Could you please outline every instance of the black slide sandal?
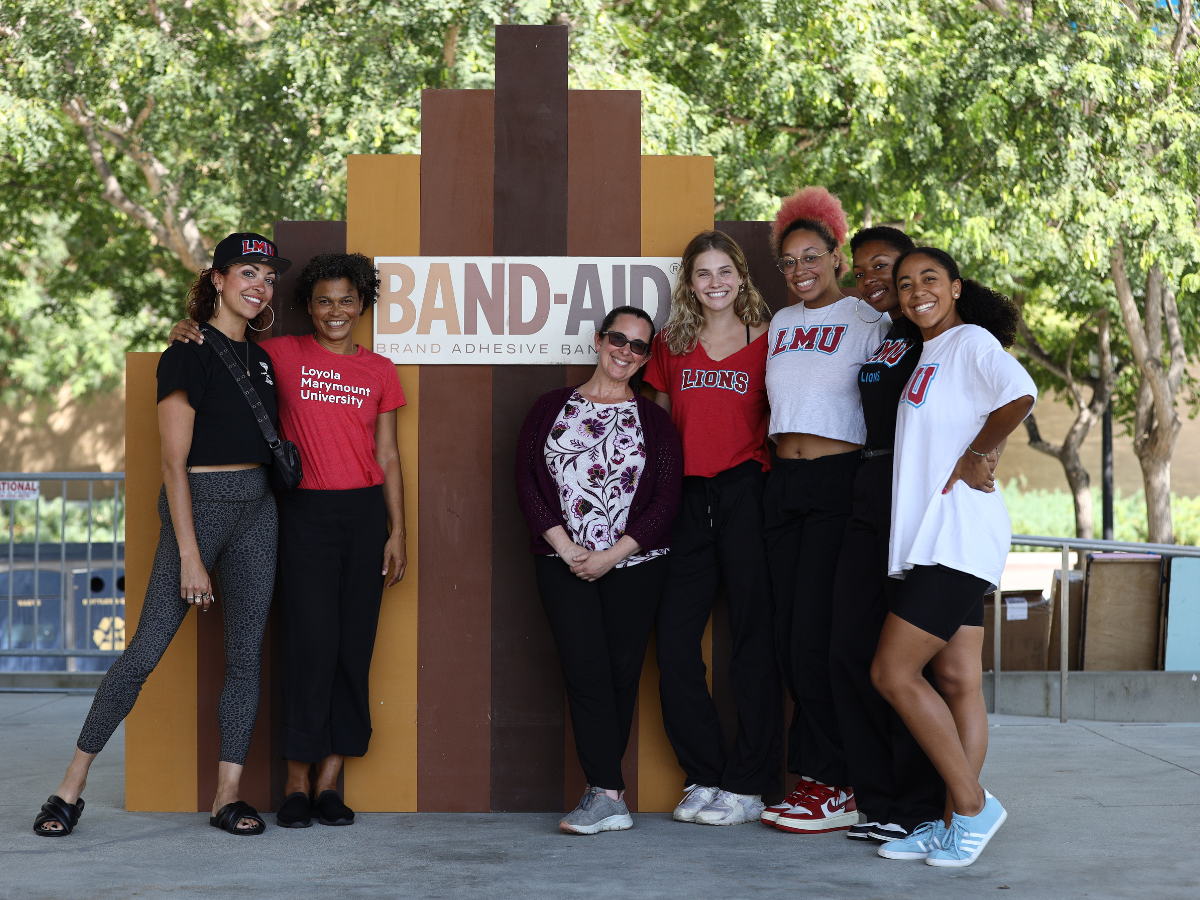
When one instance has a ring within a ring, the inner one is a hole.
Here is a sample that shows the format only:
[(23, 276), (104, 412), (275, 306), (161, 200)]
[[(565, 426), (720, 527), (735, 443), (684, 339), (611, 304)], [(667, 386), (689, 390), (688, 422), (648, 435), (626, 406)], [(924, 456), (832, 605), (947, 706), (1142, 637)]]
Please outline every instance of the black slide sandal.
[(308, 795), (303, 792), (293, 792), (286, 797), (276, 814), (276, 819), (278, 826), (286, 828), (306, 828), (312, 826), (312, 810)]
[[(239, 800), (222, 806), (215, 816), (210, 816), (210, 825), (235, 835), (261, 835), (265, 830), (265, 822), (254, 808), (244, 801)], [(238, 824), (244, 818), (255, 819), (256, 825), (249, 829), (238, 829)]]
[[(55, 837), (70, 835), (77, 824), (84, 808), (84, 801), (80, 796), (74, 804), (69, 804), (56, 795), (51, 795), (46, 803), (42, 805), (41, 810), (35, 819), (33, 830), (38, 836)], [(57, 822), (61, 825), (61, 829), (47, 829), (43, 826), (50, 822)]]
[(320, 824), (331, 826), (341, 826), (353, 824), (354, 812), (342, 800), (336, 791), (328, 790), (322, 792), (317, 798), (313, 805), (319, 816)]

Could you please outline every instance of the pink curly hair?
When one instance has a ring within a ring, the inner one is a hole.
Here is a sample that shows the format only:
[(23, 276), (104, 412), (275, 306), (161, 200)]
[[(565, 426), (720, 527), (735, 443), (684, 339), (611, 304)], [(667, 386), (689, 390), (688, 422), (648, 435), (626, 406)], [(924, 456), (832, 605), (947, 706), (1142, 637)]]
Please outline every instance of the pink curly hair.
[(836, 247), (841, 247), (846, 241), (848, 234), (848, 222), (840, 200), (823, 187), (807, 186), (800, 189), (784, 201), (774, 221), (772, 232), (772, 244), (776, 258), (781, 253), (781, 241), (797, 222), (803, 220), (821, 225), (828, 233), (825, 237), (833, 239)]

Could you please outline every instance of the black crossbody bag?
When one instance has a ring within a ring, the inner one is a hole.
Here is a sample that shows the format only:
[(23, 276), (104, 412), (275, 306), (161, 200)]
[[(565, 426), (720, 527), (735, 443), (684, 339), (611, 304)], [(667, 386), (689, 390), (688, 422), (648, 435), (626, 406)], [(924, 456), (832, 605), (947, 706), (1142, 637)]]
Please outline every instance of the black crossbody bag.
[(294, 443), (279, 436), (266, 413), (259, 396), (240, 367), (232, 357), (224, 342), (213, 334), (211, 326), (201, 326), (210, 344), (227, 367), (249, 403), (263, 436), (275, 458), (269, 474), (271, 488), (280, 491), (296, 488), (302, 480), (302, 469), (299, 451)]

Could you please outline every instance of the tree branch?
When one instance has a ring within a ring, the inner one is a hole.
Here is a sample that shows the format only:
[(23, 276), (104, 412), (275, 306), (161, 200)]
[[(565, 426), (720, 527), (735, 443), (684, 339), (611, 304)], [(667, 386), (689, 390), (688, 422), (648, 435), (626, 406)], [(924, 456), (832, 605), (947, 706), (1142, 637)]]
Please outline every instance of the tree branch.
[(1042, 438), (1034, 414), (1030, 413), (1023, 422), (1025, 426), (1029, 440), (1029, 446), (1036, 450), (1061, 460), (1061, 449)]
[(159, 28), (164, 35), (169, 37), (172, 31), (172, 27), (170, 22), (156, 1), (157, 0), (148, 0), (148, 6), (150, 14), (154, 19)]
[(1191, 33), (1196, 29), (1192, 19), (1192, 0), (1180, 0), (1180, 7), (1177, 28), (1172, 45), (1172, 55), (1175, 66), (1179, 65), (1186, 50)]

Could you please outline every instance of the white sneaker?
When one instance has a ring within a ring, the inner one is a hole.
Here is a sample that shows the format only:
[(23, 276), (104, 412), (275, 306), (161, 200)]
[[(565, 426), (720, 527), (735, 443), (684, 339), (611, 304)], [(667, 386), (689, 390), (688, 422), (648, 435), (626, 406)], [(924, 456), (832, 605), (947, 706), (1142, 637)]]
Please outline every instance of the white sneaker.
[(686, 786), (684, 797), (673, 811), (673, 819), (682, 822), (694, 822), (698, 813), (708, 805), (718, 793), (719, 788), (694, 785)]
[(733, 825), (759, 821), (765, 808), (760, 795), (739, 794), (721, 790), (716, 795), (696, 816), (694, 821), (699, 824), (716, 825)]

